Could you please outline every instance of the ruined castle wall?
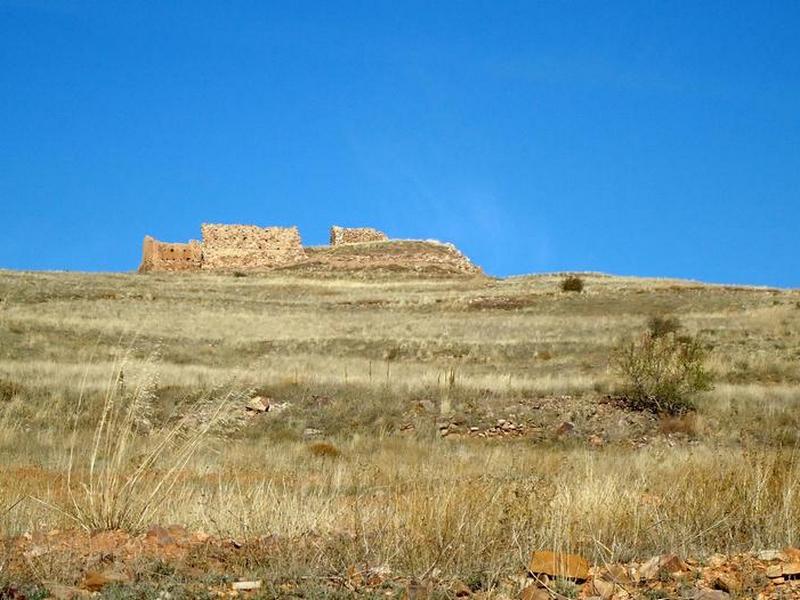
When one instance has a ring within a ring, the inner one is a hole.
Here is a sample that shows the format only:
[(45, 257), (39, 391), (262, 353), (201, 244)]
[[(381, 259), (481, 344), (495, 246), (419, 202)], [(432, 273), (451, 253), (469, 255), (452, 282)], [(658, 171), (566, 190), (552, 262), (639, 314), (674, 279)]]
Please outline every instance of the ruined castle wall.
[(203, 241), (203, 269), (214, 270), (264, 270), (297, 262), (306, 259), (297, 227), (262, 227), (247, 225), (231, 225), (203, 224), (201, 228)]
[(188, 243), (167, 243), (156, 240), (150, 236), (146, 236), (143, 241), (142, 260), (139, 270), (140, 272), (157, 271), (185, 271), (200, 270), (203, 258), (202, 247), (199, 242), (193, 240)]
[(371, 228), (347, 228), (336, 226), (332, 226), (330, 232), (330, 245), (334, 246), (338, 245), (364, 242), (385, 241), (389, 238), (381, 231)]

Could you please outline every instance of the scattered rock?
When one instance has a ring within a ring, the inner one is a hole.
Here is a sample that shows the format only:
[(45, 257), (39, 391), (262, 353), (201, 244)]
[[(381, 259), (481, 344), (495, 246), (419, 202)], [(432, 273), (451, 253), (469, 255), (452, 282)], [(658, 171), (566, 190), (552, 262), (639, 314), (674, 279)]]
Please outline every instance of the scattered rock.
[(231, 583), (232, 590), (237, 591), (249, 591), (256, 590), (261, 588), (262, 584), (261, 580), (255, 580), (251, 581), (239, 581)]
[(249, 400), (246, 406), (246, 410), (252, 413), (264, 413), (270, 411), (270, 399), (260, 396), (256, 396)]
[(29, 559), (36, 558), (48, 554), (49, 550), (45, 546), (34, 545), (27, 551), (23, 553), (24, 557)]
[(128, 583), (132, 580), (126, 574), (113, 571), (105, 571), (101, 572), (95, 571), (88, 571), (83, 578), (81, 585), (82, 588), (93, 592), (97, 592), (101, 590), (107, 585), (114, 583)]
[(771, 565), (767, 567), (766, 572), (766, 577), (773, 579), (778, 578), (782, 578), (783, 574), (783, 566), (779, 565)]
[(732, 594), (733, 594), (739, 591), (740, 585), (736, 578), (731, 574), (724, 572), (717, 574), (711, 586), (716, 590), (720, 590)]
[(646, 581), (652, 580), (656, 578), (658, 574), (660, 558), (659, 556), (653, 556), (639, 567), (638, 574), (640, 578)]
[(538, 551), (533, 553), (531, 559), (529, 567), (529, 571), (536, 575), (543, 574), (554, 577), (560, 577), (582, 581), (588, 580), (589, 570), (589, 563), (582, 557), (577, 555), (547, 551)]
[(780, 551), (776, 550), (763, 550), (758, 553), (757, 556), (758, 559), (763, 561), (784, 560), (784, 555)]
[(614, 564), (607, 566), (606, 571), (602, 577), (605, 581), (609, 581), (615, 583), (630, 583), (632, 580), (628, 571), (622, 564)]
[(638, 573), (643, 580), (648, 581), (659, 578), (661, 573), (666, 573), (671, 575), (680, 573), (689, 569), (688, 565), (676, 555), (668, 554), (669, 555), (654, 556), (640, 566)]
[(86, 598), (91, 596), (86, 590), (82, 590), (78, 588), (55, 583), (45, 585), (49, 594), (49, 598), (56, 600), (75, 600), (79, 598)]
[(520, 600), (550, 600), (550, 594), (543, 588), (539, 587), (535, 585), (529, 585), (523, 589), (520, 595)]
[(558, 436), (566, 435), (570, 434), (574, 431), (575, 427), (574, 423), (567, 421), (563, 421), (556, 427), (555, 432)]
[(783, 565), (782, 570), (784, 577), (795, 577), (800, 576), (800, 562), (791, 562)]
[(718, 590), (699, 589), (692, 596), (693, 600), (730, 600), (730, 595), (724, 591)]
[(313, 428), (306, 428), (303, 433), (303, 437), (307, 438), (311, 437), (315, 437), (319, 436), (323, 434), (323, 431), (319, 429)]
[(719, 554), (714, 554), (710, 556), (706, 562), (707, 566), (711, 568), (716, 569), (720, 567), (725, 564), (726, 560), (726, 556)]
[(667, 555), (663, 555), (659, 561), (659, 569), (671, 574), (678, 573), (688, 570), (688, 567), (686, 563), (674, 554)]
[(192, 534), (192, 541), (195, 543), (203, 544), (207, 542), (211, 539), (210, 535), (202, 531), (199, 531)]
[(608, 600), (613, 597), (617, 587), (614, 583), (609, 582), (602, 579), (595, 578), (592, 582), (591, 587), (591, 594), (598, 596), (604, 600)]
[(468, 587), (461, 581), (456, 581), (451, 587), (451, 593), (456, 597), (468, 597), (472, 595), (472, 590)]
[(595, 448), (600, 448), (604, 446), (605, 442), (604, 438), (599, 435), (594, 434), (588, 437), (588, 441), (589, 445)]

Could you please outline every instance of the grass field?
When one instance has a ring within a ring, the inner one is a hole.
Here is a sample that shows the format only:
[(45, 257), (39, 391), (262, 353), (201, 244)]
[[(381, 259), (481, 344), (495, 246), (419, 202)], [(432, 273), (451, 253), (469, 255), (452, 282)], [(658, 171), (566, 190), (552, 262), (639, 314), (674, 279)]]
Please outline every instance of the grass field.
[[(37, 531), (107, 527), (145, 529), (152, 524), (176, 524), (239, 541), (271, 538), (270, 559), (236, 566), (234, 576), (252, 575), (275, 581), (308, 581), (345, 574), (352, 565), (378, 566), (405, 578), (459, 580), (486, 591), (523, 570), (532, 550), (576, 551), (596, 563), (634, 560), (669, 552), (701, 558), (714, 554), (800, 545), (800, 292), (702, 284), (693, 282), (586, 275), (584, 293), (561, 292), (559, 274), (513, 278), (412, 278), (399, 274), (347, 279), (280, 274), (258, 276), (31, 273), (0, 271), (0, 531), (7, 537)], [(621, 384), (609, 361), (616, 344), (643, 331), (649, 317), (672, 315), (708, 348), (715, 389), (697, 397), (697, 414), (670, 418), (629, 411), (608, 399)], [(31, 579), (71, 581), (69, 568), (29, 566)], [(277, 409), (250, 417), (243, 407), (254, 396), (268, 397)]]

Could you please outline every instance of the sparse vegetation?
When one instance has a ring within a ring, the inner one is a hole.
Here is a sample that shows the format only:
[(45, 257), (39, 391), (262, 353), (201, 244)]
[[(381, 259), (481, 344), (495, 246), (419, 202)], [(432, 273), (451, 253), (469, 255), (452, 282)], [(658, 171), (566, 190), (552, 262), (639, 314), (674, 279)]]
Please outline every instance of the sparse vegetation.
[(82, 464), (78, 448), (85, 445), (79, 429), (85, 408), (82, 395), (75, 408), (67, 471), (67, 502), (57, 509), (85, 529), (119, 529), (138, 531), (150, 523), (164, 501), (171, 496), (179, 479), (187, 466), (209, 437), (230, 428), (233, 401), (241, 398), (231, 391), (223, 392), (219, 398), (204, 398), (180, 409), (178, 414), (157, 424), (152, 423), (153, 410), (152, 403), (156, 373), (149, 368), (143, 370), (134, 384), (125, 384), (123, 363), (114, 369), (103, 395), (103, 401), (92, 438), (90, 449)]
[(669, 334), (677, 333), (682, 327), (680, 320), (676, 317), (670, 316), (652, 316), (649, 319), (647, 324), (651, 337), (656, 338), (663, 337)]
[(22, 386), (18, 382), (0, 378), (0, 402), (6, 402), (10, 401), (22, 392)]
[[(134, 531), (172, 522), (212, 534), (224, 546), (199, 550), (179, 564), (201, 570), (224, 557), (224, 568), (208, 585), (230, 586), (231, 578), (262, 578), (264, 596), (349, 597), (359, 592), (349, 569), (388, 568), (387, 582), (440, 572), (440, 597), (453, 596), (448, 585), (458, 579), (474, 589), (495, 590), (515, 576), (533, 549), (566, 548), (598, 564), (674, 552), (686, 557), (788, 546), (800, 539), (797, 445), (800, 428), (800, 315), (789, 292), (584, 275), (590, 294), (579, 298), (559, 293), (560, 275), (489, 281), (395, 278), (313, 279), (276, 274), (239, 280), (227, 275), (135, 276), (0, 272), (0, 297), (8, 297), (0, 324), (0, 376), (14, 391), (0, 402), (0, 524), (4, 536), (76, 527), (76, 516), (90, 527), (121, 526)], [(680, 315), (682, 328), (632, 342), (636, 360), (652, 355), (668, 374), (695, 374), (670, 386), (658, 418), (605, 398), (625, 378), (607, 368), (619, 339), (632, 339), (652, 315)], [(203, 427), (212, 399), (240, 390), (269, 399), (270, 411), (248, 415), (223, 437), (208, 435), (187, 455), (178, 449)], [(72, 584), (89, 560), (79, 553), (59, 563), (53, 553), (8, 564), (32, 580)], [(177, 576), (148, 565), (126, 592), (149, 594)], [(109, 380), (125, 353), (123, 386), (112, 387), (116, 417), (106, 419)], [(181, 430), (157, 457), (149, 459), (158, 441), (181, 422)], [(714, 374), (715, 389), (700, 394), (697, 373)], [(141, 407), (125, 417), (142, 383)], [(373, 593), (403, 595), (403, 583)], [(142, 464), (148, 465), (134, 486), (126, 483)], [(181, 467), (158, 486), (173, 464)]]
[(622, 343), (615, 352), (614, 365), (624, 379), (623, 393), (627, 404), (633, 408), (662, 414), (679, 415), (694, 409), (695, 394), (711, 389), (711, 376), (704, 364), (706, 352), (702, 345), (695, 339), (687, 337), (678, 337), (673, 333), (655, 335), (648, 330), (637, 340)]
[(569, 275), (562, 280), (561, 285), (561, 290), (564, 292), (575, 292), (579, 293), (583, 291), (584, 287), (584, 282), (582, 278), (576, 275)]

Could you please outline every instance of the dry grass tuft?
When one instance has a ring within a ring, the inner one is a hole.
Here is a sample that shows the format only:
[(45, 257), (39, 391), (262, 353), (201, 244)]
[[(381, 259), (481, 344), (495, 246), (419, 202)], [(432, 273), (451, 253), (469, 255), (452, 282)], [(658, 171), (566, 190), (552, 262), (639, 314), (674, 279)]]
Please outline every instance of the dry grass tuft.
[(691, 437), (696, 437), (699, 431), (698, 426), (698, 417), (694, 414), (683, 414), (685, 415), (663, 416), (659, 421), (659, 430), (663, 435), (679, 434)]
[(309, 445), (309, 451), (313, 456), (323, 458), (336, 458), (340, 456), (341, 452), (336, 446), (329, 442), (316, 442)]
[(153, 362), (131, 382), (125, 381), (126, 362), (123, 358), (114, 369), (106, 387), (88, 454), (79, 451), (87, 445), (79, 425), (85, 416), (87, 405), (82, 394), (75, 408), (66, 479), (68, 503), (54, 507), (85, 529), (118, 529), (137, 531), (150, 523), (166, 498), (172, 495), (179, 479), (196, 454), (212, 437), (229, 429), (234, 420), (231, 408), (242, 397), (231, 392), (203, 399), (190, 407), (182, 405), (174, 417), (156, 425), (152, 424), (154, 389), (157, 380)]

